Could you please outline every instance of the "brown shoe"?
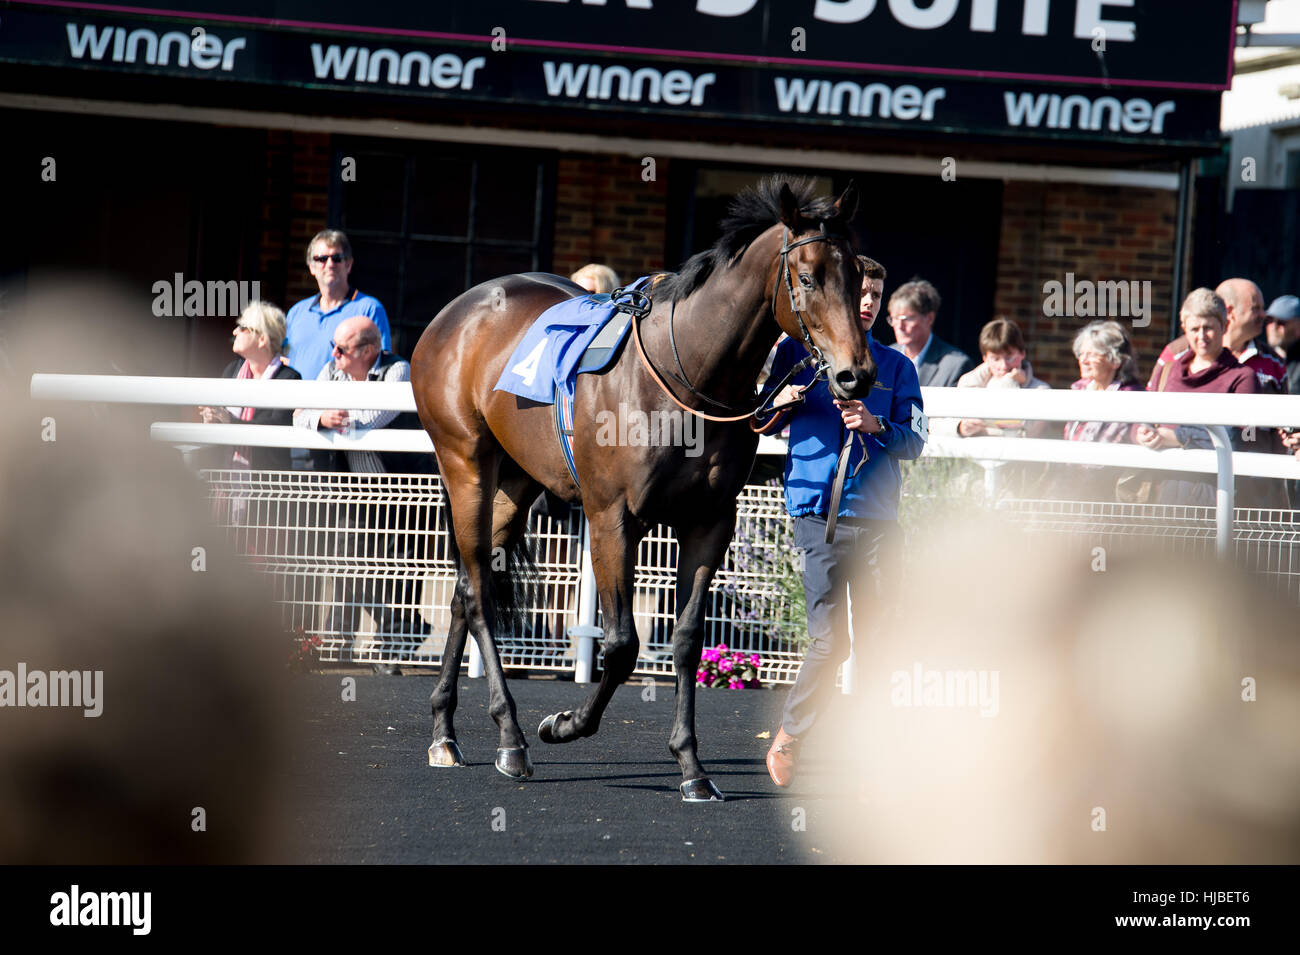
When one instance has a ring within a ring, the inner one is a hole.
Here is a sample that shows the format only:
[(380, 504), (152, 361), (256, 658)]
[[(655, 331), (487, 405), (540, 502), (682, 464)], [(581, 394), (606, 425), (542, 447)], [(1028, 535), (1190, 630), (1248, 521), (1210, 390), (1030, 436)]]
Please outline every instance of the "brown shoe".
[(776, 786), (784, 788), (789, 786), (793, 779), (797, 753), (798, 739), (787, 734), (781, 727), (767, 754), (766, 763), (769, 774)]

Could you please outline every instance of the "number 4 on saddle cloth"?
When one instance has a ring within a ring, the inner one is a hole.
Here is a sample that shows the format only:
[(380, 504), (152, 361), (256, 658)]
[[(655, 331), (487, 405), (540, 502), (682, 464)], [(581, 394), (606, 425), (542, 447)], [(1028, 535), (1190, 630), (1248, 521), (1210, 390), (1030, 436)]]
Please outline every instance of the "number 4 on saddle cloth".
[(554, 405), (556, 431), (567, 466), (574, 481), (580, 488), (573, 457), (573, 397), (578, 373), (602, 372), (617, 360), (630, 328), (633, 314), (649, 304), (643, 295), (628, 295), (647, 283), (644, 277), (611, 295), (598, 294), (569, 299), (546, 310), (536, 319), (510, 357), (503, 373), (494, 388), (536, 402)]

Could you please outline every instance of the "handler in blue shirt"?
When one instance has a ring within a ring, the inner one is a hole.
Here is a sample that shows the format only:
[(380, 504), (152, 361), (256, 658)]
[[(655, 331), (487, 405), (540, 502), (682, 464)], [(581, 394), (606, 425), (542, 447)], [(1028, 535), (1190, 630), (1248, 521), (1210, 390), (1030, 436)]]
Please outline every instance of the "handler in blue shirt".
[(293, 305), (287, 316), (286, 345), (288, 349), (288, 363), (306, 380), (315, 380), (332, 358), (334, 332), (343, 320), (357, 315), (368, 317), (380, 330), (383, 351), (392, 352), (390, 327), (384, 306), (375, 298), (350, 287), (349, 277), (353, 264), (352, 250), (347, 236), (341, 230), (323, 230), (313, 237), (308, 247), (307, 265), (318, 285), (319, 293)]
[[(778, 405), (803, 395), (804, 401), (789, 410), (790, 438), (785, 467), (785, 502), (794, 523), (795, 546), (804, 553), (803, 579), (810, 646), (784, 708), (782, 722), (766, 759), (769, 772), (777, 786), (787, 787), (793, 779), (799, 743), (828, 704), (839, 664), (849, 656), (848, 595), (852, 596), (855, 635), (865, 636), (871, 613), (882, 611), (881, 576), (886, 564), (897, 560), (900, 460), (917, 458), (923, 450), (925, 428), (917, 369), (905, 355), (878, 343), (869, 332), (881, 305), (885, 269), (867, 256), (858, 256), (864, 270), (860, 318), (879, 377), (865, 402), (835, 400), (823, 382), (808, 390), (814, 369), (806, 367), (777, 398)], [(860, 432), (853, 444), (833, 542), (826, 544), (827, 516), (839, 453), (850, 431)], [(807, 352), (801, 342), (787, 338), (778, 348), (768, 382), (778, 383)], [(784, 412), (764, 424), (765, 433), (784, 427)]]

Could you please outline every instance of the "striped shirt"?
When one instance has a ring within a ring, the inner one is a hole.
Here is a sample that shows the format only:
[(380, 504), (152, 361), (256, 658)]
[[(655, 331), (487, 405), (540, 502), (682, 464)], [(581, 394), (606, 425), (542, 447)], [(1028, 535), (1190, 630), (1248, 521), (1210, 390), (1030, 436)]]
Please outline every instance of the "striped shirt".
[[(354, 436), (359, 437), (368, 431), (384, 428), (401, 413), (394, 410), (346, 409), (349, 419), (354, 426)], [(393, 361), (382, 375), (377, 370), (391, 357), (388, 353), (382, 353), (370, 368), (366, 381), (410, 381), (410, 362), (400, 359)], [(346, 456), (350, 470), (355, 473), (386, 473), (379, 455), (371, 451), (347, 451)], [(293, 422), (295, 426), (318, 429), (323, 409), (302, 409), (295, 412)], [(332, 359), (321, 370), (316, 380), (325, 381), (352, 381), (351, 376), (336, 367)]]

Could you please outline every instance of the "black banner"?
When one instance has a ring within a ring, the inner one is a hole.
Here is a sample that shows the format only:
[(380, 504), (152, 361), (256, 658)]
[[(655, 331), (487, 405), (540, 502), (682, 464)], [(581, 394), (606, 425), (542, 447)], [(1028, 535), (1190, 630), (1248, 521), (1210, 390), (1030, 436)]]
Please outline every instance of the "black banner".
[(71, 0), (30, 0), (30, 4), (93, 14), (124, 13), (183, 17), (211, 29), (242, 27), (376, 33), (398, 40), (487, 42), (492, 36), (504, 36), (516, 49), (545, 49), (570, 53), (654, 56), (787, 68), (830, 67), (937, 75), (1091, 84), (1222, 90), (1228, 88), (1235, 27), (1235, 0), (939, 0), (603, 0), (483, 0), (423, 3), (395, 0), (176, 0), (155, 4), (76, 3)]
[(736, 120), (949, 133), (971, 132), (1029, 137), (1199, 145), (1218, 141), (1219, 94), (1200, 91), (1048, 85), (1014, 81), (972, 81), (952, 77), (868, 74), (811, 68), (746, 66), (552, 52), (514, 46), (507, 40), (496, 45), (432, 44), (389, 37), (277, 30), (239, 24), (206, 27), (171, 21), (82, 15), (78, 10), (7, 10), (0, 17), (0, 61), (247, 83), (341, 90), (359, 93)]

